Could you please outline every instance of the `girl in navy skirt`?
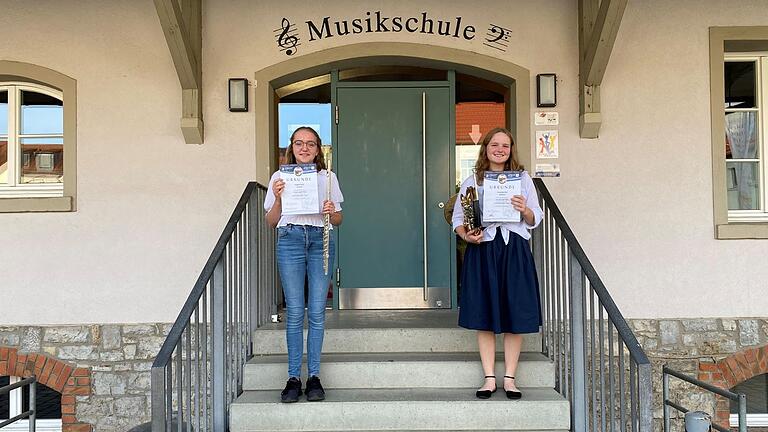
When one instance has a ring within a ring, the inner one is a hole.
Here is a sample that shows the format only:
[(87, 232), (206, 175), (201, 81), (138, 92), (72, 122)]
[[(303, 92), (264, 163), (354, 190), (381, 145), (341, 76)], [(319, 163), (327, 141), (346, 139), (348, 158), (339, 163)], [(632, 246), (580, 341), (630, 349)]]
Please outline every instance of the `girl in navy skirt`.
[(461, 298), (459, 304), (459, 326), (477, 331), (478, 346), (485, 378), (484, 385), (475, 393), (478, 398), (487, 399), (496, 391), (495, 362), (495, 334), (503, 334), (504, 344), (505, 372), (503, 386), (508, 398), (517, 400), (522, 396), (515, 382), (515, 375), (523, 340), (523, 333), (537, 333), (541, 324), (540, 300), (537, 276), (529, 244), (530, 230), (536, 227), (543, 218), (532, 179), (519, 162), (511, 133), (505, 128), (495, 128), (484, 137), (475, 166), (475, 174), (465, 179), (461, 186), (460, 194), (465, 194), (468, 186), (475, 186), (482, 206), (483, 182), (486, 171), (522, 171), (521, 195), (514, 196), (509, 204), (521, 213), (521, 221), (517, 223), (493, 223), (483, 224), (483, 228), (468, 232), (463, 225), (463, 212), (460, 205), (460, 200), (456, 200), (452, 221), (454, 230), (467, 244), (461, 275)]

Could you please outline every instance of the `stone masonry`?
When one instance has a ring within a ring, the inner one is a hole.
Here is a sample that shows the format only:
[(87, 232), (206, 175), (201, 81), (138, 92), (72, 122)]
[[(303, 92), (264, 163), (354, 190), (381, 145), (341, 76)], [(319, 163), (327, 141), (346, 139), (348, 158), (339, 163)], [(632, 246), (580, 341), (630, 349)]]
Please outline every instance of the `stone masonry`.
[[(662, 366), (666, 364), (673, 369), (723, 388), (729, 388), (745, 380), (718, 381), (719, 365), (728, 365), (728, 359), (755, 356), (754, 375), (768, 372), (766, 368), (760, 369), (756, 354), (768, 355), (768, 318), (697, 318), (690, 319), (630, 320), (631, 327), (653, 364), (654, 410), (654, 430), (662, 430), (663, 413), (662, 386)], [(726, 400), (694, 387), (675, 378), (670, 378), (670, 399), (688, 409), (705, 411), (713, 415), (713, 419), (727, 427), (728, 405)], [(682, 416), (673, 411), (673, 430), (682, 430)], [(741, 378), (747, 378), (744, 373)]]
[[(83, 374), (88, 371), (90, 388), (89, 393), (71, 394), (62, 393), (64, 431), (78, 432), (90, 430), (101, 432), (123, 432), (138, 424), (148, 422), (150, 418), (150, 367), (170, 328), (170, 324), (110, 324), (103, 325), (45, 326), (0, 326), (0, 348), (26, 358), (36, 355), (57, 360)], [(65, 416), (70, 416), (68, 420), (79, 425), (77, 429), (66, 426)], [(4, 372), (0, 369), (0, 375), (15, 375), (16, 371)], [(2, 364), (2, 351), (0, 351), (0, 367)]]
[[(80, 374), (89, 373), (90, 393), (83, 392), (63, 400), (63, 404), (74, 402), (74, 408), (66, 408), (74, 423), (84, 428), (69, 430), (79, 432), (91, 429), (97, 432), (121, 432), (150, 420), (150, 370), (152, 362), (170, 329), (170, 324), (110, 324), (106, 325), (43, 326), (0, 326), (0, 370), (3, 364), (2, 349), (13, 349), (17, 356), (24, 356), (28, 364), (32, 354), (57, 360)], [(757, 371), (765, 374), (768, 370), (758, 370), (768, 354), (768, 318), (699, 318), (683, 319), (630, 320), (630, 325), (653, 364), (654, 408), (654, 430), (661, 430), (663, 416), (661, 367), (665, 364), (683, 373), (721, 385), (716, 379), (721, 369), (731, 363), (754, 357)], [(719, 414), (722, 421), (723, 401), (718, 402), (713, 396), (672, 378), (670, 399), (685, 407)], [(673, 410), (673, 430), (682, 431), (680, 417)], [(725, 382), (725, 388), (739, 382)]]

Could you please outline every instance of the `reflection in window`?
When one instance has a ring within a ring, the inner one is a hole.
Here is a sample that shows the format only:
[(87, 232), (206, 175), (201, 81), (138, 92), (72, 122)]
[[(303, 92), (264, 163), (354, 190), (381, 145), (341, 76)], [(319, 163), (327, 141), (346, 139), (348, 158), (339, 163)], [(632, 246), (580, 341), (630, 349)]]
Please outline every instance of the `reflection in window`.
[(316, 130), (320, 136), (323, 145), (331, 145), (331, 127), (332, 123), (331, 114), (331, 103), (280, 103), (278, 107), (279, 129), (278, 147), (279, 153), (279, 164), (285, 164), (285, 151), (289, 143), (290, 137), (294, 130), (302, 126), (309, 126)]
[[(764, 192), (761, 177), (763, 167), (761, 143), (762, 111), (757, 94), (761, 65), (759, 57), (743, 57), (728, 58), (724, 65), (725, 127), (725, 147), (726, 165), (725, 176), (728, 210), (740, 212), (739, 215), (750, 214), (743, 211), (761, 211)], [(730, 217), (738, 217), (735, 212)]]
[(0, 184), (7, 184), (8, 167), (7, 165), (8, 159), (8, 91), (0, 91)]
[(725, 108), (755, 108), (756, 61), (729, 61), (725, 63), (724, 77), (725, 85)]
[(37, 196), (45, 193), (55, 196), (60, 194), (64, 173), (63, 103), (58, 92), (30, 84), (14, 84), (0, 85), (0, 187), (0, 196), (5, 192), (6, 196), (19, 196), (17, 192), (12, 192), (13, 187), (26, 188)]

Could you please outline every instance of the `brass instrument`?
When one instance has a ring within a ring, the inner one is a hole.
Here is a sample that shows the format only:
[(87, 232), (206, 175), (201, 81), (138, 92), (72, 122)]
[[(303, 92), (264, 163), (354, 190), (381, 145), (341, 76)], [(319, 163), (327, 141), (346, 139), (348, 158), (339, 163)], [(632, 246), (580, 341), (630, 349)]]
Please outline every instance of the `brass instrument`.
[[(329, 257), (330, 235), (330, 214), (324, 214), (323, 246), (323, 263), (324, 275), (328, 275), (329, 269)], [(331, 175), (332, 153), (330, 145), (322, 145), (322, 150), (326, 165), (326, 200), (331, 200)]]
[(478, 229), (482, 229), (480, 211), (479, 206), (479, 202), (476, 189), (474, 186), (468, 186), (465, 194), (461, 194), (459, 197), (463, 215), (463, 224), (468, 233)]

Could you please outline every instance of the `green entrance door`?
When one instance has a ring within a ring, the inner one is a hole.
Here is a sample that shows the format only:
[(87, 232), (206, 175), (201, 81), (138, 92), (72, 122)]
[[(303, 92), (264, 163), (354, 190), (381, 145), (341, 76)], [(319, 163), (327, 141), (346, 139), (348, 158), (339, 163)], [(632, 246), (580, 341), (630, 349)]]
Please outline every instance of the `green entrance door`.
[(452, 100), (449, 85), (414, 87), (391, 85), (357, 83), (350, 86), (337, 86), (336, 103), (339, 109), (336, 141), (335, 166), (345, 197), (343, 205), (344, 222), (338, 229), (338, 258), (339, 272), (337, 276), (339, 307), (345, 309), (451, 308), (454, 265), (454, 237), (443, 216), (443, 207), (453, 189), (450, 175), (452, 166)]

